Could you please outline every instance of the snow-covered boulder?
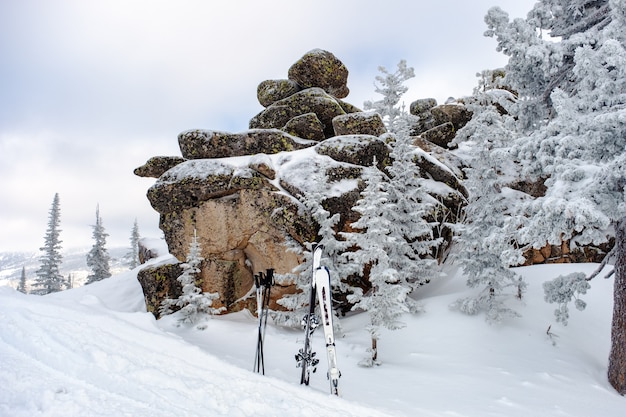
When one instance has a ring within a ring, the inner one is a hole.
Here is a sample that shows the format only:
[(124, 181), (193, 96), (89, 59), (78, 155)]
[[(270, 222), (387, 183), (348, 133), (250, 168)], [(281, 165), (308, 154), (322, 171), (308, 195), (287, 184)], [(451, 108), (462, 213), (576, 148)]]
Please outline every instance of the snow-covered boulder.
[(345, 162), (355, 165), (362, 166), (371, 166), (375, 157), (378, 165), (382, 169), (388, 162), (390, 149), (387, 144), (376, 136), (364, 134), (337, 136), (326, 140), (315, 147), (316, 152), (322, 155), (327, 155), (336, 161)]

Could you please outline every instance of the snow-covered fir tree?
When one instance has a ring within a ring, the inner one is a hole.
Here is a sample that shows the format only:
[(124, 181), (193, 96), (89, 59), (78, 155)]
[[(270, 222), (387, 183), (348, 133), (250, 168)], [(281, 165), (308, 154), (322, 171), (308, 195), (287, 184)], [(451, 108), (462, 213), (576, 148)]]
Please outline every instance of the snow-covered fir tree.
[(44, 246), (39, 249), (44, 253), (40, 258), (41, 266), (36, 272), (37, 278), (35, 279), (34, 288), (30, 293), (42, 295), (60, 291), (64, 288), (65, 284), (64, 279), (59, 270), (62, 262), (60, 232), (60, 201), (58, 193), (56, 193), (49, 214), (48, 226), (44, 240)]
[(26, 280), (26, 272), (25, 267), (23, 267), (21, 273), (20, 280), (18, 285), (17, 290), (18, 291), (25, 294), (27, 293)]
[(130, 241), (130, 250), (125, 257), (128, 259), (128, 265), (130, 269), (136, 268), (139, 264), (139, 244), (140, 236), (138, 224), (135, 218), (131, 232)]
[(403, 60), (397, 65), (397, 71), (392, 74), (382, 67), (378, 70), (383, 74), (376, 77), (375, 92), (383, 95), (383, 99), (373, 102), (366, 102), (365, 107), (370, 108), (380, 113), (390, 133), (384, 138), (391, 148), (390, 156), (392, 163), (387, 169), (388, 177), (387, 194), (388, 202), (394, 205), (395, 210), (388, 210), (384, 214), (389, 219), (390, 233), (399, 243), (393, 247), (399, 252), (389, 254), (395, 269), (401, 272), (403, 279), (417, 286), (430, 280), (435, 274), (436, 261), (429, 256), (435, 247), (441, 243), (440, 239), (433, 238), (433, 226), (426, 220), (437, 202), (425, 191), (425, 181), (415, 161), (419, 149), (413, 145), (410, 134), (413, 124), (418, 121), (416, 117), (406, 112), (405, 107), (399, 102), (408, 89), (404, 82), (414, 77), (414, 69)]
[(183, 272), (177, 279), (181, 286), (182, 290), (182, 294), (176, 299), (166, 298), (162, 303), (159, 310), (161, 315), (173, 314), (175, 308), (177, 308), (180, 323), (198, 324), (207, 318), (211, 315), (219, 314), (225, 307), (217, 308), (212, 307), (213, 301), (219, 298), (219, 293), (206, 293), (197, 285), (198, 275), (201, 271), (201, 265), (204, 259), (201, 255), (201, 246), (194, 229), (194, 235), (190, 244), (186, 262), (181, 264)]
[(387, 169), (389, 176), (387, 191), (389, 201), (396, 209), (387, 211), (383, 214), (388, 218), (391, 227), (390, 232), (399, 243), (392, 248), (398, 252), (390, 253), (393, 266), (396, 270), (400, 271), (406, 281), (418, 286), (431, 280), (436, 274), (437, 261), (431, 256), (435, 248), (441, 244), (442, 238), (433, 238), (433, 225), (427, 220), (438, 203), (426, 191), (425, 182), (415, 161), (416, 155), (419, 150), (413, 145), (409, 130), (408, 115), (402, 114), (395, 124), (399, 129), (391, 142), (392, 150), (390, 156), (393, 162)]
[(382, 99), (375, 101), (366, 101), (363, 107), (367, 110), (372, 110), (380, 114), (388, 130), (396, 133), (399, 129), (395, 126), (396, 122), (403, 112), (403, 106), (399, 105), (402, 96), (409, 90), (405, 83), (406, 81), (414, 77), (414, 69), (407, 66), (406, 60), (401, 60), (397, 65), (397, 70), (393, 73), (389, 73), (387, 69), (381, 66), (377, 69), (382, 73), (375, 78), (375, 92), (382, 95)]
[(99, 204), (96, 209), (96, 223), (93, 227), (93, 235), (94, 243), (91, 249), (87, 255), (87, 266), (91, 269), (92, 273), (88, 275), (86, 284), (90, 284), (97, 281), (107, 278), (111, 276), (110, 269), (110, 257), (106, 245), (106, 239), (108, 235), (105, 231), (99, 212)]
[(521, 249), (516, 243), (518, 230), (525, 221), (518, 209), (524, 201), (525, 195), (508, 187), (517, 177), (514, 164), (507, 151), (513, 142), (515, 121), (505, 110), (515, 103), (515, 97), (506, 90), (491, 88), (483, 81), (467, 104), (474, 116), (470, 122), (456, 134), (455, 142), (460, 145), (469, 165), (465, 170), (466, 178), (464, 184), (470, 195), (464, 214), (465, 221), (456, 227), (456, 246), (454, 258), (462, 267), (468, 286), (479, 290), (477, 294), (457, 300), (452, 306), (467, 314), (486, 313), (486, 321), (496, 323), (507, 317), (515, 317), (519, 314), (506, 303), (510, 297), (521, 298), (526, 286), (522, 278), (509, 267), (524, 263)]
[[(517, 129), (521, 133), (509, 150), (511, 157), (521, 167), (520, 178), (530, 182), (545, 180), (545, 194), (523, 204), (527, 220), (517, 234), (519, 242), (539, 248), (547, 243), (558, 244), (565, 240), (573, 247), (604, 242), (613, 234), (616, 239), (615, 252), (616, 262), (612, 347), (609, 360), (609, 380), (620, 394), (626, 394), (626, 241), (624, 234), (626, 226), (626, 0), (574, 1), (544, 0), (538, 2), (525, 20), (519, 18), (510, 23), (505, 13), (498, 9), (492, 9), (487, 18), (491, 34), (498, 39), (498, 48), (510, 56), (505, 79), (520, 95), (520, 102), (533, 105), (518, 106), (511, 114), (521, 122)], [(587, 289), (578, 276), (561, 277), (546, 286), (546, 299), (560, 303), (557, 313), (562, 321), (567, 319), (566, 304)], [(549, 32), (551, 39), (542, 39), (544, 32)], [(577, 307), (584, 308), (584, 303), (576, 301)], [(557, 296), (557, 291), (570, 297)]]
[(348, 296), (348, 300), (354, 304), (353, 309), (366, 311), (371, 319), (367, 328), (371, 337), (371, 356), (365, 359), (361, 364), (368, 366), (378, 363), (378, 341), (380, 337), (379, 328), (397, 329), (405, 327), (400, 318), (403, 314), (415, 309), (414, 302), (408, 296), (414, 287), (405, 279), (405, 274), (394, 267), (394, 262), (391, 257), (403, 252), (398, 246), (407, 247), (407, 242), (393, 233), (394, 227), (386, 213), (396, 210), (396, 206), (389, 202), (387, 188), (389, 184), (384, 175), (373, 163), (373, 166), (364, 168), (362, 177), (366, 185), (361, 194), (361, 198), (352, 209), (360, 214), (359, 220), (351, 224), (355, 232), (343, 233), (346, 242), (354, 249), (343, 254), (349, 261), (360, 268), (358, 274), (367, 276), (371, 288), (365, 294), (361, 288), (353, 288), (353, 293)]

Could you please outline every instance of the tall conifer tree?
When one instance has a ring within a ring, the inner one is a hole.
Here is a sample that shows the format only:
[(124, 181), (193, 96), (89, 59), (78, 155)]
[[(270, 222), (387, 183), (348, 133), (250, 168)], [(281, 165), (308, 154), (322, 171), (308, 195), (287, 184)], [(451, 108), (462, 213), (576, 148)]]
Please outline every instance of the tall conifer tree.
[(23, 267), (22, 270), (20, 280), (17, 289), (18, 291), (23, 293), (25, 294), (27, 293), (26, 284), (26, 274), (25, 267)]
[(96, 223), (93, 227), (93, 238), (95, 242), (87, 256), (87, 266), (91, 268), (92, 272), (87, 278), (87, 284), (102, 280), (111, 276), (110, 269), (110, 258), (106, 246), (106, 239), (108, 235), (105, 231), (99, 212), (99, 204), (96, 209)]
[(136, 219), (135, 219), (131, 233), (130, 242), (130, 250), (127, 255), (128, 263), (129, 268), (132, 269), (136, 268), (139, 264), (139, 243), (140, 237), (138, 224)]
[(36, 273), (37, 277), (34, 284), (35, 289), (32, 293), (43, 295), (62, 290), (64, 285), (64, 279), (60, 272), (60, 266), (62, 262), (60, 232), (60, 201), (58, 193), (56, 193), (49, 214), (48, 227), (45, 235), (44, 246), (39, 249), (44, 253), (40, 259), (42, 264)]

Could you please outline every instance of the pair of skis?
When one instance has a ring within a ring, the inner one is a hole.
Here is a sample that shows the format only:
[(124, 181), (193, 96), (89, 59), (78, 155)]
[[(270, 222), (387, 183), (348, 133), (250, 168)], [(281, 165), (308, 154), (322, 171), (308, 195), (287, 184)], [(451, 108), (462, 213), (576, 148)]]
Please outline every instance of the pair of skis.
[(327, 268), (320, 265), (323, 249), (323, 245), (315, 245), (312, 250), (312, 273), (311, 277), (309, 311), (302, 321), (305, 332), (304, 346), (296, 355), (297, 367), (302, 367), (301, 384), (308, 385), (311, 373), (316, 371), (316, 365), (320, 362), (316, 357), (316, 353), (312, 351), (311, 336), (320, 323), (319, 319), (315, 314), (316, 298), (319, 302), (328, 362), (328, 376), (331, 394), (338, 395), (338, 382), (340, 375), (337, 365), (332, 317), (332, 304), (329, 272)]
[(267, 318), (269, 314), (269, 305), (271, 292), (271, 288), (274, 284), (273, 269), (267, 269), (265, 275), (261, 272), (254, 276), (256, 289), (257, 307), (259, 323), (258, 330), (257, 348), (254, 366), (254, 370), (255, 372), (264, 374), (264, 360), (263, 347), (265, 336), (265, 331), (267, 324)]

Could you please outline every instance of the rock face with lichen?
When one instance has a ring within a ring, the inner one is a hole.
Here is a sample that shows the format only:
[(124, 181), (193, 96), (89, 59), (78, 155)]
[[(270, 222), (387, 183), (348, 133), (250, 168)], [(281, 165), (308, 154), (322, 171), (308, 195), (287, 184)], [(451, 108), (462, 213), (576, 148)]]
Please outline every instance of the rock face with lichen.
[[(298, 199), (301, 194), (317, 192), (326, 197), (322, 202), (328, 211), (341, 214), (338, 230), (347, 230), (358, 214), (351, 210), (359, 197), (362, 168), (376, 161), (381, 170), (391, 163), (385, 125), (378, 114), (365, 112), (343, 100), (348, 94), (347, 80), (348, 70), (331, 52), (315, 50), (306, 54), (288, 70), (288, 79), (262, 81), (257, 90), (257, 98), (264, 109), (250, 120), (250, 130), (234, 133), (206, 130), (191, 130), (181, 133), (178, 138), (182, 157), (155, 157), (134, 171), (137, 175), (158, 178), (147, 194), (152, 207), (160, 214), (160, 227), (164, 233), (169, 252), (183, 262), (195, 229), (205, 260), (202, 265), (199, 282), (204, 291), (220, 293), (220, 298), (214, 305), (232, 311), (253, 306), (253, 275), (272, 267), (279, 274), (289, 274), (302, 260), (299, 254), (288, 248), (316, 240), (317, 228)], [(457, 213), (464, 202), (466, 193), (460, 181), (462, 174), (460, 163), (442, 146), (431, 143), (422, 135), (415, 138), (415, 148), (421, 150), (415, 160), (424, 176), (438, 183), (435, 197), (449, 206), (449, 211)], [(176, 263), (142, 270), (140, 280), (149, 310), (158, 316), (158, 307), (163, 298), (175, 296), (178, 290)], [(282, 295), (296, 291), (293, 285), (274, 286), (270, 308), (279, 308), (276, 302)], [(443, 120), (433, 106), (428, 107), (429, 118)]]

